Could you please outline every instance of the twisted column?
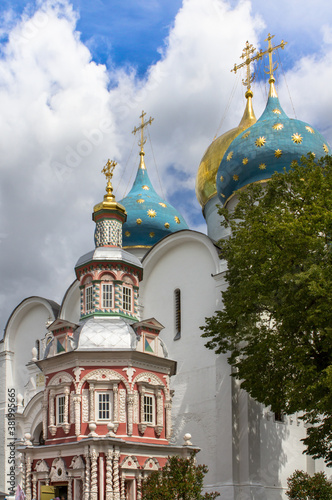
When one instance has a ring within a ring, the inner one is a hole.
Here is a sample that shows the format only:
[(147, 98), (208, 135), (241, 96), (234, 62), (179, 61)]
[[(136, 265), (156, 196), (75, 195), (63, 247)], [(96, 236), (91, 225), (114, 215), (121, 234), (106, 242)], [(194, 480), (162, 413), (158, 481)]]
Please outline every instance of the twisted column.
[(80, 435), (81, 431), (81, 418), (80, 412), (81, 396), (76, 394), (75, 394), (73, 399), (74, 403), (74, 407), (75, 427), (75, 435), (78, 436)]
[(134, 394), (128, 394), (127, 401), (128, 422), (127, 424), (128, 430), (127, 428), (128, 436), (132, 436), (133, 432), (133, 414), (134, 398)]
[(113, 500), (113, 469), (112, 465), (113, 457), (113, 450), (109, 449), (106, 456), (106, 500)]
[(72, 500), (72, 479), (69, 479), (68, 482), (67, 499), (68, 500)]
[(84, 492), (84, 500), (89, 500), (90, 496), (90, 459), (89, 454), (88, 452), (85, 456), (85, 460), (86, 464), (85, 471)]
[(121, 475), (121, 493), (120, 500), (126, 500), (125, 495), (125, 476), (123, 472)]
[(29, 455), (26, 459), (26, 492), (25, 490), (26, 496), (26, 500), (31, 500), (31, 468), (32, 470), (31, 463), (31, 459)]
[(117, 448), (114, 453), (113, 468), (113, 500), (120, 500), (119, 475), (119, 458), (120, 454)]
[(95, 387), (93, 383), (90, 383), (89, 386), (89, 420), (90, 422), (94, 422), (95, 420), (95, 396), (94, 389)]
[(37, 479), (35, 475), (33, 475), (32, 482), (32, 495), (35, 500), (37, 497)]
[(98, 500), (98, 482), (97, 469), (97, 465), (98, 453), (93, 449), (91, 453), (91, 492), (90, 499), (93, 500)]

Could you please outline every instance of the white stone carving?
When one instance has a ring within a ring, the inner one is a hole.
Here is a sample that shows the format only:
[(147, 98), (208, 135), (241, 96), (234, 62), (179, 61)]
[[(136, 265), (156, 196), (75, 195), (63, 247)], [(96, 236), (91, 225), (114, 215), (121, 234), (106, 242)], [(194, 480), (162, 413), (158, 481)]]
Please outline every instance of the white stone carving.
[(38, 460), (35, 466), (35, 471), (38, 472), (47, 472), (49, 471), (49, 467), (45, 461), (43, 460)]
[(138, 391), (135, 391), (134, 394), (134, 399), (133, 416), (133, 423), (139, 423), (139, 395)]
[(106, 500), (113, 500), (113, 468), (112, 464), (113, 458), (113, 452), (112, 450), (108, 450), (106, 458)]
[(81, 456), (76, 455), (72, 460), (70, 466), (70, 468), (77, 469), (84, 469), (84, 464), (83, 460)]
[(89, 500), (90, 496), (90, 459), (89, 454), (86, 454), (85, 457), (86, 465), (85, 472), (84, 491), (84, 500)]
[(120, 454), (117, 448), (114, 453), (113, 470), (113, 489), (114, 497), (113, 495), (114, 500), (120, 500), (119, 476), (119, 456)]
[(131, 384), (132, 382), (133, 377), (136, 371), (137, 370), (132, 367), (127, 367), (122, 369), (124, 370), (122, 371), (125, 371), (127, 375), (129, 383)]
[(125, 423), (126, 421), (126, 390), (124, 389), (119, 389), (119, 420), (121, 423)]
[(74, 369), (73, 367), (73, 371), (75, 378), (75, 382), (78, 384), (80, 380), (80, 375), (83, 370), (84, 372), (84, 368), (79, 367), (75, 367)]
[(66, 472), (66, 466), (64, 460), (60, 457), (58, 457), (53, 460), (50, 473), (50, 479), (52, 482), (57, 481), (67, 481), (68, 479)]
[(91, 453), (91, 492), (90, 499), (93, 500), (98, 500), (98, 484), (97, 465), (98, 453), (93, 449)]
[(69, 417), (69, 421), (71, 424), (75, 423), (75, 412), (74, 399), (75, 393), (72, 392), (70, 395), (69, 411), (70, 411)]
[(25, 489), (26, 496), (26, 500), (31, 500), (31, 475), (32, 465), (30, 456), (27, 456), (26, 461), (26, 482), (25, 480), (26, 486), (26, 491)]
[(77, 390), (79, 394), (83, 385), (86, 381), (90, 382), (100, 381), (104, 382), (111, 381), (122, 381), (128, 390), (130, 389), (129, 385), (125, 377), (117, 372), (113, 370), (107, 369), (100, 369), (94, 370), (85, 375), (80, 381)]
[(121, 464), (121, 468), (122, 470), (125, 469), (136, 470), (140, 468), (139, 463), (136, 457), (134, 456), (129, 456), (125, 458)]
[(78, 436), (80, 435), (81, 430), (80, 411), (81, 396), (76, 394), (73, 395), (73, 400), (72, 405), (74, 406), (75, 420), (75, 435)]
[(160, 466), (158, 460), (155, 458), (153, 457), (146, 460), (143, 467), (144, 470), (149, 470), (151, 471), (160, 469)]
[(48, 385), (48, 387), (52, 386), (55, 387), (61, 385), (59, 384), (64, 384), (69, 385), (74, 382), (74, 379), (68, 373), (63, 371), (54, 376), (50, 381)]
[(132, 394), (128, 394), (127, 399), (127, 412), (128, 416), (127, 429), (128, 436), (132, 436), (133, 430), (133, 411), (134, 399), (134, 395)]
[(159, 377), (152, 373), (148, 372), (144, 372), (140, 374), (135, 378), (133, 383), (144, 382), (150, 385), (154, 385), (161, 386), (165, 393), (165, 386), (163, 382)]
[(83, 423), (87, 423), (89, 420), (89, 401), (88, 396), (89, 392), (88, 389), (83, 389), (82, 394), (82, 421)]

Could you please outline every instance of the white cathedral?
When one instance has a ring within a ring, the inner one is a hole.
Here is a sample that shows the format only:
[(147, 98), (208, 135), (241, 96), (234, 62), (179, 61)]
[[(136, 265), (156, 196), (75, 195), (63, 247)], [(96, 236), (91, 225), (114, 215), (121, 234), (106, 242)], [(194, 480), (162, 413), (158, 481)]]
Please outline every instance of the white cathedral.
[(264, 113), (257, 121), (252, 106), (252, 92), (248, 81), (246, 108), (240, 124), (213, 141), (200, 162), (196, 182), (196, 193), (207, 224), (207, 235), (189, 229), (180, 213), (157, 194), (149, 179), (145, 159), (143, 130), (152, 122), (141, 115), (141, 125), (135, 130), (141, 134), (138, 172), (130, 193), (121, 201), (115, 201), (111, 181), (114, 163), (109, 161), (103, 170), (108, 180), (104, 199), (94, 207), (95, 248), (77, 260), (73, 284), (65, 292), (62, 304), (37, 296), (25, 298), (14, 310), (8, 320), (0, 347), (1, 386), (0, 391), (0, 490), (9, 493), (20, 483), (28, 500), (46, 500), (58, 495), (70, 500), (135, 500), (140, 498), (140, 483), (149, 472), (161, 468), (169, 455), (187, 456), (192, 448), (201, 448), (196, 460), (210, 468), (205, 481), (206, 491), (218, 491), (222, 500), (286, 499), (287, 479), (297, 468), (312, 473), (326, 469), (322, 460), (314, 460), (303, 453), (306, 430), (299, 415), (285, 416), (279, 421), (272, 412), (250, 398), (231, 375), (226, 354), (217, 355), (204, 347), (200, 326), (222, 306), (222, 292), (226, 286), (225, 276), (226, 262), (220, 259), (217, 241), (225, 236), (216, 207), (218, 202), (232, 209), (237, 199), (237, 191), (254, 182), (267, 182), (274, 171), (281, 171), (303, 155), (313, 151), (318, 158), (329, 152), (329, 146), (319, 132), (306, 123), (288, 118), (282, 109), (275, 88), (271, 64), (268, 101)]

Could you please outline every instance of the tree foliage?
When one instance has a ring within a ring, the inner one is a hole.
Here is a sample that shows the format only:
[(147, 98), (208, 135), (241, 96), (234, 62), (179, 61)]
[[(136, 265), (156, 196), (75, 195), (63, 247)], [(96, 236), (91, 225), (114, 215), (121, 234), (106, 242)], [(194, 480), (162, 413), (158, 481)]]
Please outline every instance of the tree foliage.
[(242, 387), (254, 398), (278, 413), (283, 412), (289, 414), (303, 410), (305, 422), (315, 425), (308, 428), (308, 436), (305, 440), (307, 451), (315, 457), (324, 457), (327, 463), (332, 464), (332, 258), (331, 249), (332, 227), (332, 160), (329, 156), (317, 161), (311, 156), (302, 160), (300, 165), (294, 164), (289, 172), (275, 173), (267, 185), (253, 184), (239, 194), (239, 201), (233, 213), (220, 209), (224, 219), (223, 225), (231, 229), (231, 237), (220, 242), (222, 257), (227, 260), (228, 268), (226, 273), (227, 289), (223, 294), (224, 309), (206, 320), (203, 336), (210, 339), (205, 346), (218, 352), (229, 353), (228, 361), (234, 368), (234, 376), (241, 380)]
[(332, 500), (332, 484), (327, 479), (326, 475), (322, 472), (316, 473), (312, 476), (302, 471), (297, 470), (287, 481), (288, 485), (288, 489), (286, 493), (289, 499), (298, 500)]
[(182, 458), (178, 456), (168, 457), (168, 461), (161, 471), (154, 471), (142, 482), (142, 500), (214, 500), (220, 493), (206, 493), (202, 496), (203, 481), (204, 477), (208, 470), (207, 466), (203, 465), (196, 465), (195, 460), (195, 452), (189, 458)]

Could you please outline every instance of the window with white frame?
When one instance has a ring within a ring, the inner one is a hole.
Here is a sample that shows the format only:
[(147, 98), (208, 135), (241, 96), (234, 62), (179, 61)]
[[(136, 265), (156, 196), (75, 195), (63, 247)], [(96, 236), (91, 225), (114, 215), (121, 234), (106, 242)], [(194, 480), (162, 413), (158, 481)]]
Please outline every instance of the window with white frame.
[(96, 394), (96, 417), (98, 421), (107, 421), (111, 420), (112, 417), (111, 412), (112, 408), (111, 401), (112, 394), (111, 391), (97, 391)]
[(155, 396), (151, 394), (144, 394), (143, 399), (144, 397), (144, 402), (143, 409), (144, 407), (143, 418), (143, 422), (147, 424), (154, 425), (155, 421)]
[(124, 286), (123, 287), (123, 300), (122, 302), (123, 306), (123, 310), (130, 312), (132, 311), (132, 289), (128, 287)]
[(85, 287), (85, 311), (88, 312), (92, 310), (93, 308), (93, 289), (92, 285)]
[(65, 396), (63, 395), (58, 395), (56, 398), (56, 421), (57, 425), (63, 424), (64, 423), (65, 411)]
[(111, 309), (113, 306), (113, 285), (110, 283), (106, 283), (102, 284), (102, 308), (105, 309)]

